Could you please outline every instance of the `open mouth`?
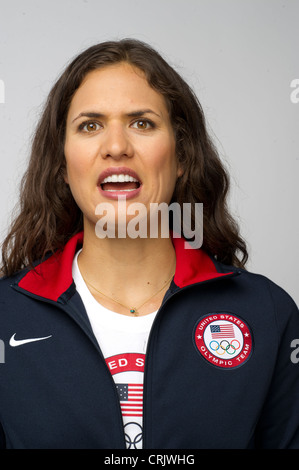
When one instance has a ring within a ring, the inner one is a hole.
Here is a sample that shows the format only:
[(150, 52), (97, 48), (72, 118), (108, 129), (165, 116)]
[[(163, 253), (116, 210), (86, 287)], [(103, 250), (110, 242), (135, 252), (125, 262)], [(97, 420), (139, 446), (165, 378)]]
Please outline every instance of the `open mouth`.
[(139, 177), (137, 173), (131, 168), (122, 166), (124, 167), (112, 167), (108, 168), (102, 172), (99, 176), (98, 181), (98, 187), (103, 196), (109, 199), (117, 199), (120, 197), (124, 197), (127, 199), (131, 199), (137, 197), (139, 194), (142, 186), (142, 182)]
[(105, 178), (100, 182), (100, 186), (103, 191), (114, 192), (122, 191), (125, 192), (129, 192), (134, 191), (139, 188), (141, 184), (139, 180), (132, 176), (123, 172), (122, 174), (114, 174), (110, 175)]

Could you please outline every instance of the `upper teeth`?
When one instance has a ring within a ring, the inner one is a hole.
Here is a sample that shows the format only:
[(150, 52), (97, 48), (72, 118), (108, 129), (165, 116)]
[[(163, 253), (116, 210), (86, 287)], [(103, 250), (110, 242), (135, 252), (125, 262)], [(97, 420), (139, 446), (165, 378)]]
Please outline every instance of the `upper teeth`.
[(103, 180), (101, 184), (107, 183), (128, 182), (137, 182), (138, 184), (138, 180), (131, 176), (126, 174), (114, 174), (112, 175), (107, 177)]

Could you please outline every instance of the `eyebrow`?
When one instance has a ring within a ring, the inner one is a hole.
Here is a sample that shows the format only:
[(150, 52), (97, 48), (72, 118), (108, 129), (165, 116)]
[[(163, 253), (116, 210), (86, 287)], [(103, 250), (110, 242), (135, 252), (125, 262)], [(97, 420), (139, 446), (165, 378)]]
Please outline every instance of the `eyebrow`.
[[(130, 117), (137, 118), (144, 116), (146, 114), (153, 114), (160, 118), (161, 116), (152, 110), (150, 109), (143, 109), (141, 110), (137, 110), (126, 114), (126, 116)], [(94, 118), (104, 118), (105, 114), (97, 112), (82, 112), (71, 122), (74, 122), (81, 117)]]

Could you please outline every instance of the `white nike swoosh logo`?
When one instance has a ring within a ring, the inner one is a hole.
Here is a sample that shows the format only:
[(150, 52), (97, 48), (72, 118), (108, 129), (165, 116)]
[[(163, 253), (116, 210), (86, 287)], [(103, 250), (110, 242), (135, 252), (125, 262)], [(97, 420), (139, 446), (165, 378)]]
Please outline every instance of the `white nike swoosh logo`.
[(45, 337), (36, 338), (32, 338), (20, 340), (16, 340), (15, 337), (16, 333), (10, 338), (9, 345), (13, 347), (14, 347), (22, 345), (28, 343), (44, 340), (50, 338), (52, 335)]

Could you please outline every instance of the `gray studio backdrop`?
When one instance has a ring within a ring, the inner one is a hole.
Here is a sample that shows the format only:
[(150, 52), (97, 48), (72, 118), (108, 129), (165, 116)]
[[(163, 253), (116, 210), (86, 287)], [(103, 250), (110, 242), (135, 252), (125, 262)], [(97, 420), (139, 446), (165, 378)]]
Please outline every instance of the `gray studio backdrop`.
[(132, 37), (146, 41), (158, 49), (195, 89), (203, 106), (213, 137), (221, 155), (231, 174), (232, 186), (230, 201), (232, 211), (238, 218), (250, 250), (249, 270), (264, 274), (283, 287), (299, 304), (298, 277), (299, 232), (298, 209), (299, 129), (299, 62), (298, 58), (299, 30), (299, 0), (152, 0), (148, 1), (132, 0), (9, 0), (0, 0), (0, 156), (1, 160), (0, 187), (0, 235), (2, 240), (7, 230), (11, 212), (17, 200), (18, 185), (25, 167), (30, 147), (30, 140), (43, 103), (54, 81), (69, 60), (86, 47), (105, 40)]

